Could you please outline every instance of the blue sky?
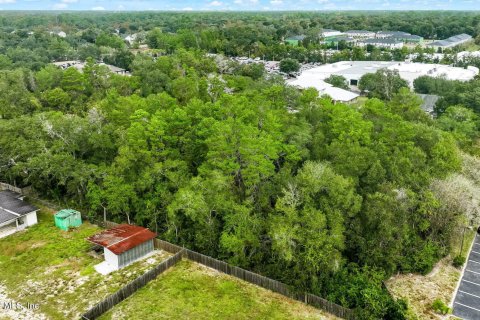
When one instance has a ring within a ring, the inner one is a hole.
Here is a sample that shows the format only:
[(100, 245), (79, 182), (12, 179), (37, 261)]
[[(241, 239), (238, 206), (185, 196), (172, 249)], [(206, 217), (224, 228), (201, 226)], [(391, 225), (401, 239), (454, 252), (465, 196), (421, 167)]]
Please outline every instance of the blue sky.
[(186, 11), (197, 10), (309, 10), (480, 10), (480, 0), (354, 0), (200, 0), (196, 1), (188, 0), (132, 0), (128, 1), (122, 0), (0, 0), (0, 10), (121, 10), (182, 10)]

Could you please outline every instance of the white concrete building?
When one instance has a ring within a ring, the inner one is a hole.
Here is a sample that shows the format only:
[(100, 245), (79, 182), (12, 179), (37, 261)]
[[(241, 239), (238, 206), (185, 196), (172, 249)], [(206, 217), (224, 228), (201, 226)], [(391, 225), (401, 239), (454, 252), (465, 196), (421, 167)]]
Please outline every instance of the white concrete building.
[(356, 86), (361, 77), (368, 73), (374, 73), (378, 70), (384, 68), (392, 70), (397, 70), (402, 78), (408, 81), (411, 86), (413, 86), (413, 81), (417, 78), (425, 75), (433, 77), (444, 77), (450, 80), (469, 81), (479, 74), (478, 68), (472, 67), (468, 67), (467, 69), (437, 64), (410, 63), (402, 62), (379, 61), (343, 61), (331, 64), (327, 64), (314, 68), (302, 72), (298, 79), (302, 79), (306, 83), (314, 83), (327, 78), (332, 74), (344, 76), (351, 86)]
[(358, 94), (350, 91), (335, 87), (332, 85), (322, 80), (312, 78), (311, 73), (305, 72), (300, 76), (296, 79), (286, 82), (290, 85), (300, 89), (315, 88), (319, 92), (319, 96), (327, 95), (331, 97), (334, 102), (348, 102), (353, 100), (359, 97)]
[(38, 223), (37, 218), (37, 214), (38, 208), (22, 200), (24, 199), (23, 195), (9, 190), (0, 191), (0, 238), (5, 237), (18, 231), (23, 230)]

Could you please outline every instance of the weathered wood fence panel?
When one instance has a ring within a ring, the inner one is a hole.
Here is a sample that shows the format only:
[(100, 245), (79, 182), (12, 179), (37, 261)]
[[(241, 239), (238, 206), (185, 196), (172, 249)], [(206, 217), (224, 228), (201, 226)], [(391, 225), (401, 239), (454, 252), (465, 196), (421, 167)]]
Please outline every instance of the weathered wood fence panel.
[(236, 267), (224, 262), (187, 249), (184, 250), (185, 254), (188, 259), (229, 275), (280, 294), (285, 296), (305, 303), (328, 312), (336, 316), (349, 320), (355, 318), (353, 311), (315, 295), (307, 293), (303, 294), (295, 293), (292, 287), (280, 282), (238, 267)]
[(82, 319), (87, 319), (91, 320), (97, 318), (109, 310), (122, 301), (126, 299), (153, 280), (159, 275), (176, 264), (181, 260), (184, 253), (181, 251), (161, 263), (141, 276), (132, 281), (116, 292), (94, 306), (92, 308), (82, 315)]
[(183, 248), (179, 246), (160, 239), (156, 238), (154, 240), (154, 248), (159, 249), (161, 249), (174, 254), (179, 252), (184, 249), (185, 248)]

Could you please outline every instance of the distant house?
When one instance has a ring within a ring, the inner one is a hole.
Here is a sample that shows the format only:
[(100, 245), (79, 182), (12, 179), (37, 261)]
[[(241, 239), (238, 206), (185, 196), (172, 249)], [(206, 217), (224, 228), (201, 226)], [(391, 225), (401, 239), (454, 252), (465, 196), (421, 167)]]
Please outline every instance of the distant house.
[(90, 237), (87, 240), (92, 243), (100, 246), (104, 248), (104, 253), (105, 261), (99, 265), (95, 266), (95, 269), (102, 274), (106, 274), (110, 272), (124, 267), (144, 257), (154, 251), (154, 247), (153, 240), (157, 234), (148, 229), (133, 225), (123, 224)]
[(461, 34), (442, 40), (435, 41), (433, 42), (428, 44), (427, 46), (432, 47), (437, 50), (441, 50), (455, 47), (470, 41), (473, 39), (471, 35), (465, 34)]
[(304, 35), (295, 35), (297, 36), (292, 36), (285, 39), (285, 43), (295, 46), (297, 46), (307, 37)]
[(130, 45), (131, 45), (135, 42), (137, 38), (137, 34), (131, 34), (133, 35), (128, 35), (123, 39)]
[(73, 227), (78, 227), (83, 224), (82, 223), (81, 213), (75, 210), (69, 209), (64, 209), (59, 211), (54, 215), (55, 225), (60, 229), (66, 231)]
[(349, 37), (356, 39), (360, 39), (375, 38), (376, 34), (375, 32), (364, 30), (349, 30), (343, 33)]
[(371, 45), (375, 47), (383, 48), (396, 49), (400, 49), (403, 47), (403, 43), (404, 42), (389, 38), (371, 38), (373, 39), (368, 39), (362, 40), (357, 42), (357, 45), (361, 47), (365, 47), (369, 45)]
[(10, 190), (0, 191), (0, 238), (4, 237), (31, 226), (37, 224), (37, 214), (38, 208), (24, 201), (23, 200), (23, 195)]

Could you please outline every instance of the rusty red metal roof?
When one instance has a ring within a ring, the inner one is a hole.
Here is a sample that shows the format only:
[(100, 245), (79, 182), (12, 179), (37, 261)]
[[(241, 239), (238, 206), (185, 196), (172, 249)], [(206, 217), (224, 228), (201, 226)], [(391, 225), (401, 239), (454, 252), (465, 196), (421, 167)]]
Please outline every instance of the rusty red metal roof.
[(92, 236), (86, 240), (104, 247), (108, 249), (117, 255), (121, 254), (139, 245), (156, 237), (156, 233), (153, 232), (146, 228), (126, 224), (122, 224), (113, 228)]

